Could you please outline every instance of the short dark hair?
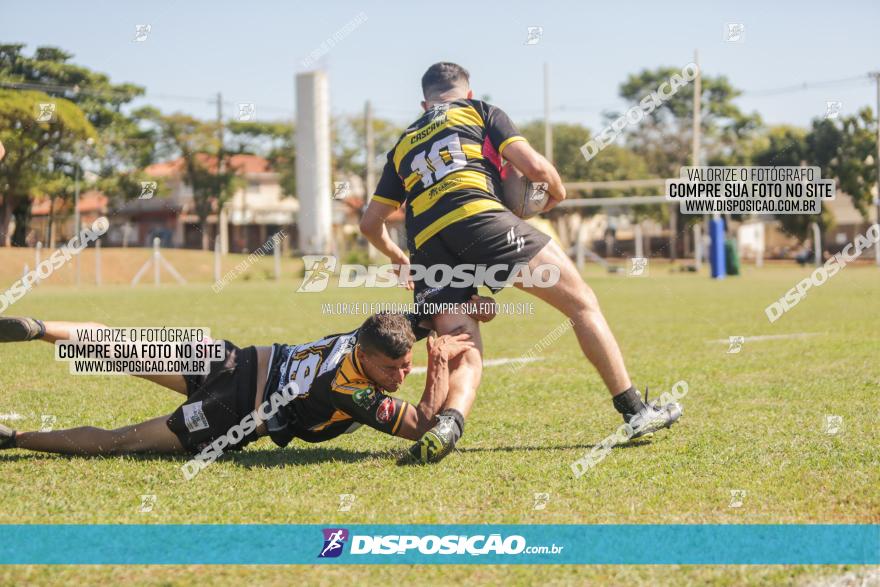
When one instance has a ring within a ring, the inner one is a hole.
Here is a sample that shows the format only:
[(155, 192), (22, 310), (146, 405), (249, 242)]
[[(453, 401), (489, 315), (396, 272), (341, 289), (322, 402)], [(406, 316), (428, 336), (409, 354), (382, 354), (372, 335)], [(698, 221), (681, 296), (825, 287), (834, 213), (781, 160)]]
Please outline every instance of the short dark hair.
[(392, 359), (398, 359), (411, 350), (416, 339), (408, 318), (401, 313), (381, 312), (368, 317), (360, 328), (358, 336), (358, 343), (365, 352), (376, 351)]
[(430, 66), (423, 76), (421, 81), (423, 92), (425, 98), (433, 97), (455, 88), (463, 81), (465, 85), (469, 85), (469, 72), (462, 67), (454, 63), (448, 62), (439, 62)]

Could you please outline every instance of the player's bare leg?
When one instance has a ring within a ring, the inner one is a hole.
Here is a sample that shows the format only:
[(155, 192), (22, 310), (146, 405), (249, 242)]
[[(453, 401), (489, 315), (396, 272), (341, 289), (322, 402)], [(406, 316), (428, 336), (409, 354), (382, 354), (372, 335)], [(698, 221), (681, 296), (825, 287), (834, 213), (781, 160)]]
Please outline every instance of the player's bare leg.
[(449, 364), (449, 376), (448, 395), (438, 416), (438, 423), (430, 430), (411, 448), (410, 453), (417, 461), (424, 463), (431, 463), (440, 461), (450, 452), (463, 433), (464, 421), (471, 411), (482, 376), (482, 344), (478, 322), (473, 318), (463, 313), (443, 313), (433, 316), (433, 326), (438, 335), (469, 333), (475, 347), (452, 359)]
[(482, 375), (482, 360), (483, 346), (478, 322), (468, 315), (444, 313), (433, 316), (433, 322), (434, 328), (438, 335), (468, 333), (476, 347), (465, 352), (451, 360), (449, 366), (449, 391), (442, 409), (456, 409), (466, 418), (470, 413)]
[(669, 404), (661, 409), (645, 403), (637, 390), (633, 387), (619, 346), (599, 306), (598, 300), (591, 288), (584, 282), (570, 258), (565, 254), (556, 242), (551, 240), (528, 264), (533, 273), (538, 266), (548, 264), (558, 267), (560, 272), (559, 281), (551, 288), (524, 287), (519, 282), (516, 286), (548, 303), (569, 318), (583, 354), (594, 366), (611, 394), (615, 408), (634, 429), (633, 437), (638, 437), (664, 427), (670, 427), (681, 415), (681, 407), (678, 403)]
[[(51, 431), (17, 432), (0, 424), (0, 449), (16, 447), (36, 451), (78, 455), (109, 455), (144, 452), (165, 453), (176, 453), (184, 450), (177, 437), (166, 425), (167, 416), (113, 430), (108, 430), (91, 427), (80, 427), (67, 430)], [(2, 317), (0, 321), (0, 342), (24, 342), (32, 340), (42, 340), (53, 344), (57, 340), (68, 340), (74, 338), (76, 329), (103, 328), (107, 327), (97, 323), (41, 321), (30, 318), (16, 318)], [(186, 382), (181, 374), (142, 376), (144, 378), (181, 393), (186, 393)]]
[(0, 449), (19, 448), (34, 451), (86, 456), (143, 453), (172, 454), (185, 452), (178, 438), (166, 425), (169, 416), (162, 416), (145, 422), (113, 430), (108, 430), (91, 427), (81, 427), (64, 430), (41, 432), (16, 432), (0, 424)]
[[(53, 344), (58, 340), (71, 340), (76, 337), (76, 332), (88, 329), (105, 329), (110, 328), (103, 324), (91, 322), (43, 321), (30, 318), (1, 317), (0, 322), (0, 342), (24, 342), (32, 340), (40, 340)], [(182, 394), (186, 394), (186, 383), (184, 377), (180, 374), (150, 374), (135, 376), (152, 382)]]
[(553, 306), (571, 320), (574, 332), (585, 356), (596, 368), (612, 396), (619, 394), (632, 385), (618, 344), (599, 306), (599, 302), (591, 288), (582, 280), (573, 263), (555, 242), (551, 240), (529, 263), (529, 268), (533, 269), (540, 265), (552, 265), (558, 267), (560, 271), (559, 281), (552, 287), (544, 288), (516, 286)]

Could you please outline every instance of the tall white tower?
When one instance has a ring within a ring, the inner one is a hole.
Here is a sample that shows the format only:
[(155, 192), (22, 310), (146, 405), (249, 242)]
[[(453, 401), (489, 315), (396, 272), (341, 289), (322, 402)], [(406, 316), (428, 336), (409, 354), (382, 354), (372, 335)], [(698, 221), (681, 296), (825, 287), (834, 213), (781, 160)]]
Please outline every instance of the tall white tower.
[(296, 126), (295, 130), (296, 158), (296, 193), (299, 203), (298, 223), (299, 249), (304, 254), (327, 254), (331, 252), (332, 238), (332, 197), (329, 110), (329, 92), (326, 71), (314, 71), (296, 74)]

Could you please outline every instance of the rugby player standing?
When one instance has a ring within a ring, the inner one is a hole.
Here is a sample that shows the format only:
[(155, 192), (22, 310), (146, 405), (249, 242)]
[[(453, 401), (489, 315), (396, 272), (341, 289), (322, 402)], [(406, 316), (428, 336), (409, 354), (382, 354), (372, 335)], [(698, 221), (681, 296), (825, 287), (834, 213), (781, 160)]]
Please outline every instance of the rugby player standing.
[[(659, 406), (647, 402), (633, 386), (618, 345), (602, 313), (595, 294), (582, 279), (571, 260), (552, 239), (510, 212), (500, 201), (502, 157), (533, 182), (546, 182), (549, 199), (544, 211), (549, 211), (567, 196), (558, 171), (522, 137), (508, 116), (498, 107), (473, 99), (467, 70), (453, 63), (443, 62), (432, 65), (422, 77), (424, 114), (406, 129), (388, 156), (380, 181), (359, 225), (364, 236), (396, 265), (506, 265), (507, 273), (497, 279), (506, 282), (520, 264), (527, 264), (532, 274), (541, 265), (554, 265), (561, 271), (558, 283), (550, 288), (525, 288), (519, 281), (516, 285), (552, 305), (570, 319), (584, 355), (598, 371), (612, 397), (613, 405), (638, 437), (672, 425), (682, 414), (677, 402)], [(430, 313), (437, 333), (468, 332), (476, 345), (450, 362), (450, 391), (444, 407), (468, 416), (482, 375), (482, 346), (478, 322), (464, 312), (442, 308), (469, 301), (477, 289), (462, 286), (428, 287), (423, 278), (414, 282), (415, 303), (441, 307), (440, 313)], [(444, 458), (457, 438), (439, 424), (413, 446), (412, 453), (426, 463)], [(411, 258), (390, 239), (384, 220), (405, 203), (407, 243)]]
[[(157, 374), (140, 376), (186, 396), (186, 401), (172, 414), (114, 430), (80, 427), (66, 430), (18, 432), (0, 424), (0, 449), (18, 448), (36, 451), (82, 455), (110, 455), (146, 452), (199, 454), (221, 437), (230, 438), (230, 428), (240, 424), (249, 414), (258, 415), (266, 402), (281, 404), (280, 409), (264, 421), (238, 439), (227, 442), (224, 450), (238, 450), (267, 433), (276, 444), (284, 448), (294, 437), (309, 442), (321, 442), (352, 431), (364, 424), (385, 433), (415, 441), (439, 421), (460, 436), (464, 426), (464, 417), (453, 409), (442, 409), (448, 391), (449, 363), (475, 346), (467, 333), (434, 337), (423, 320), (411, 314), (376, 313), (368, 318), (357, 330), (298, 345), (279, 344), (242, 348), (223, 340), (224, 360), (212, 362), (208, 375)], [(0, 317), (0, 342), (75, 340), (76, 330), (108, 328), (102, 324), (46, 321)], [(418, 406), (388, 395), (400, 388), (411, 369), (413, 343), (428, 336), (427, 382)], [(493, 318), (491, 298), (479, 298), (475, 313), (478, 320), (487, 321)], [(294, 396), (285, 402), (277, 402), (279, 393), (286, 397)]]

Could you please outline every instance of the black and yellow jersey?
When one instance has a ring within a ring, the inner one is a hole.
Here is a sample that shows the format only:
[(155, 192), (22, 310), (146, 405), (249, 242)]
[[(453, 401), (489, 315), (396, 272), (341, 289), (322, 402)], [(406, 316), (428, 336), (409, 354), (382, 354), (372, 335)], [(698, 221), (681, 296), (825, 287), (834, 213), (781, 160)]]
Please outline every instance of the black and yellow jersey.
[[(358, 337), (358, 330), (332, 335), (316, 341), (298, 345), (274, 344), (264, 395), (266, 401), (273, 394), (279, 393), (291, 382), (295, 382), (294, 399), (282, 407), (267, 424), (269, 435), (276, 444), (284, 447), (295, 437), (310, 442), (321, 442), (354, 430), (363, 424), (389, 434), (396, 434), (408, 405), (406, 401), (383, 394), (366, 376), (355, 353)], [(411, 314), (407, 314), (418, 340), (427, 336), (428, 331), (418, 325), (419, 318)]]
[(404, 132), (388, 156), (373, 199), (397, 207), (406, 202), (406, 227), (410, 250), (414, 251), (446, 226), (489, 209), (504, 208), (498, 196), (501, 189), (501, 154), (510, 143), (524, 139), (510, 119), (501, 109), (478, 100), (462, 99), (433, 106)]

